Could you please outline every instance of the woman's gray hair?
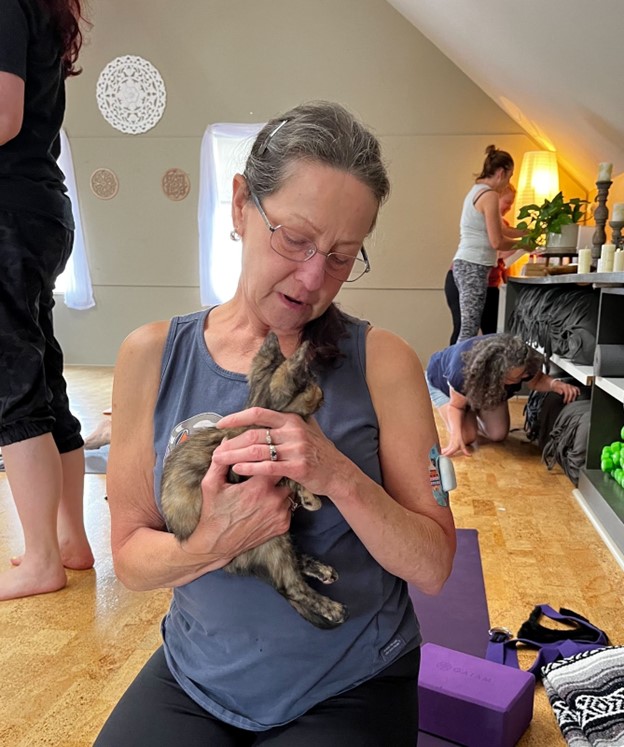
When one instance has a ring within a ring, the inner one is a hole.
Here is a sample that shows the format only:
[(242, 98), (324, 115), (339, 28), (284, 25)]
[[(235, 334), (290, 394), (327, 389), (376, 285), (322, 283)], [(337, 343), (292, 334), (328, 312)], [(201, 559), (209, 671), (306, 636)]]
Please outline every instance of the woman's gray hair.
[(269, 121), (256, 137), (243, 174), (251, 191), (260, 199), (279, 190), (289, 176), (292, 165), (298, 161), (318, 162), (349, 173), (368, 186), (380, 207), (389, 192), (389, 180), (381, 156), (381, 149), (377, 138), (340, 104), (323, 101), (302, 104)]
[(507, 399), (506, 390), (503, 380), (511, 369), (523, 367), (527, 377), (531, 378), (541, 371), (545, 363), (545, 358), (519, 337), (506, 333), (485, 336), (476, 341), (469, 351), (463, 353), (464, 371), (464, 393), (471, 407), (476, 410), (492, 410)]

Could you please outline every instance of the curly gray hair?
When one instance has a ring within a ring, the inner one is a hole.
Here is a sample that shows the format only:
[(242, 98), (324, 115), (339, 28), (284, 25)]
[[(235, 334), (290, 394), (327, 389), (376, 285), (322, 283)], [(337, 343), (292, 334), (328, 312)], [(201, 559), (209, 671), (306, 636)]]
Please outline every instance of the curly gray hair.
[(464, 370), (464, 393), (471, 407), (476, 410), (493, 410), (507, 398), (504, 379), (511, 369), (523, 367), (527, 376), (531, 378), (541, 371), (546, 362), (544, 356), (532, 348), (519, 337), (506, 333), (485, 336), (475, 342), (471, 349), (463, 354)]

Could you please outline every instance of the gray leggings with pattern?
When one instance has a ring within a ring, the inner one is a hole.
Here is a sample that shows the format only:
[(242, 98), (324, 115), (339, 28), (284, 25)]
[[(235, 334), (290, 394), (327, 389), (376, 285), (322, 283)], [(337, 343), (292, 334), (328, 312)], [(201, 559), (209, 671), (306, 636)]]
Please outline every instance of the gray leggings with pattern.
[(478, 335), (482, 315), (486, 300), (489, 274), (491, 270), (490, 266), (478, 264), (457, 258), (453, 263), (453, 276), (458, 289), (461, 320), (461, 327), (457, 342), (460, 342), (471, 337)]

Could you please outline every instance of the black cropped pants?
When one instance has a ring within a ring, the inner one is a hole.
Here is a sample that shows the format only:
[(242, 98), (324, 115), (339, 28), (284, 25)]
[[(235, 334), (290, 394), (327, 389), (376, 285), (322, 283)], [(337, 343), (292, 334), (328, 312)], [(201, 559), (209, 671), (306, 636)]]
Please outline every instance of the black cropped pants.
[(72, 250), (73, 232), (52, 219), (25, 212), (0, 210), (0, 447), (51, 432), (60, 453), (72, 451), (83, 445), (79, 422), (70, 411), (66, 385), (63, 375), (63, 353), (53, 331), (53, 291), (56, 279), (64, 269)]

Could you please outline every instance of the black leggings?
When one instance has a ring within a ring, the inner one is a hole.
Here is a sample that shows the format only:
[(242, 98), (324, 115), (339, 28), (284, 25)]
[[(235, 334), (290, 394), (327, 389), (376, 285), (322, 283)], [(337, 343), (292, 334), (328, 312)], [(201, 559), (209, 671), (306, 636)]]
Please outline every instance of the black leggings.
[(395, 747), (416, 747), (418, 739), (418, 675), (420, 663), (420, 648), (408, 653), (392, 664), (376, 677), (348, 691), (322, 702), (291, 723), (261, 732), (252, 732), (228, 725), (213, 717), (191, 699), (180, 687), (171, 674), (161, 646), (154, 654), (125, 693), (109, 717), (93, 747), (168, 747), (179, 744), (188, 747), (250, 747), (259, 745), (276, 747), (342, 747), (353, 745), (360, 747), (379, 747), (386, 744)]

